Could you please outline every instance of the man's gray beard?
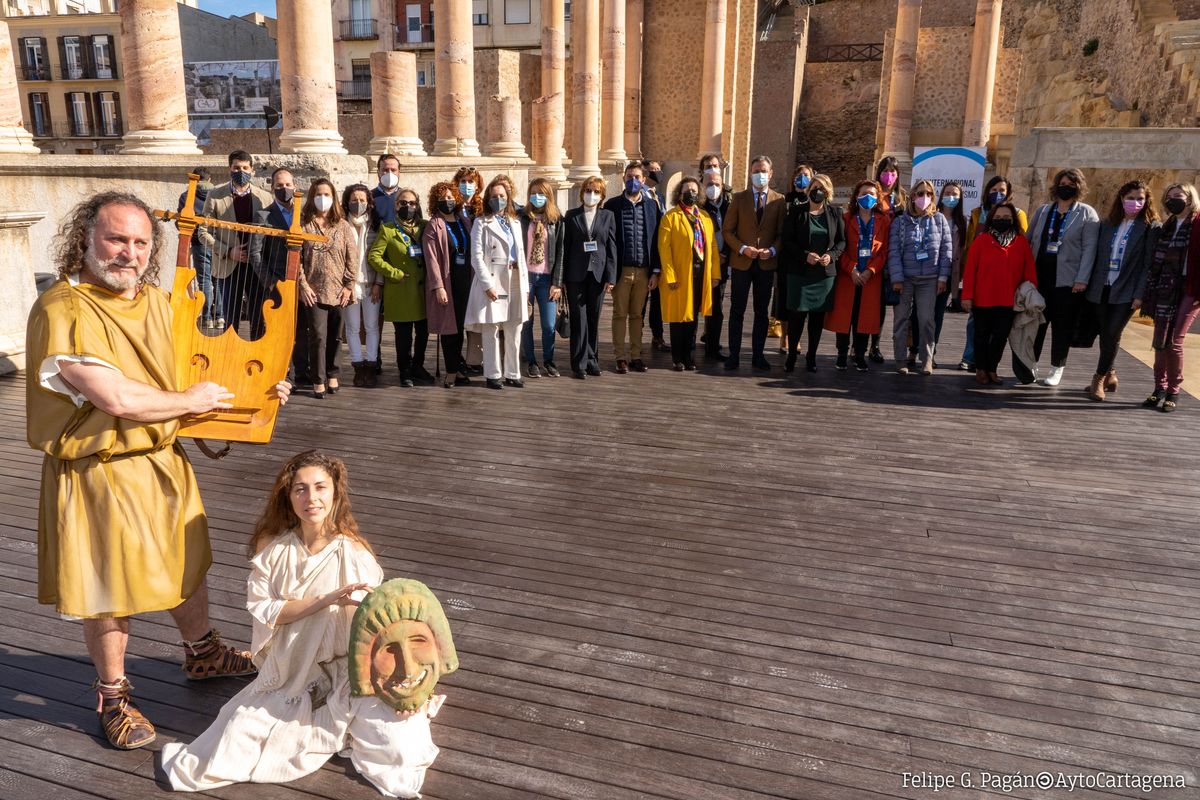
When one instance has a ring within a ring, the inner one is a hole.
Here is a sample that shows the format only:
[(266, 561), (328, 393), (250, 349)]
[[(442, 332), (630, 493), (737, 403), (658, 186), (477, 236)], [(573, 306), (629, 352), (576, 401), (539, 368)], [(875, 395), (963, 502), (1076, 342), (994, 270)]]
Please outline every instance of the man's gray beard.
[(120, 294), (135, 288), (140, 281), (146, 270), (144, 267), (138, 270), (136, 276), (126, 279), (115, 276), (108, 272), (109, 267), (127, 265), (119, 257), (103, 261), (98, 260), (92, 250), (86, 250), (83, 255), (84, 261), (84, 269), (96, 282), (115, 293)]

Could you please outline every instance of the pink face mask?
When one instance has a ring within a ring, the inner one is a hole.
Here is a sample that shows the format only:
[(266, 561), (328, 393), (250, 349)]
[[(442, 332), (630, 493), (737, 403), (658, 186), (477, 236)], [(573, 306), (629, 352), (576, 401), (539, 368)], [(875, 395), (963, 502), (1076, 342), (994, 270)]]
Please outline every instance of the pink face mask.
[(931, 202), (931, 198), (926, 195), (921, 195), (914, 197), (913, 202), (915, 208), (921, 211), (923, 211), (927, 209)]
[(1123, 202), (1123, 206), (1124, 210), (1127, 215), (1136, 215), (1144, 208), (1145, 202), (1144, 200), (1125, 199)]
[(886, 171), (880, 174), (880, 181), (885, 188), (889, 188), (895, 184), (898, 177), (897, 171)]

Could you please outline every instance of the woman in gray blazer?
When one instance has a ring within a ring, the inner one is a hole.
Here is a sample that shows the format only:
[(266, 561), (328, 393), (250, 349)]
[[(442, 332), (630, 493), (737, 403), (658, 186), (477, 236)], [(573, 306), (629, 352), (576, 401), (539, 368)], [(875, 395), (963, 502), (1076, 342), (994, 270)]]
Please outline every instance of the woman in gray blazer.
[(1146, 181), (1132, 180), (1121, 187), (1105, 220), (1100, 223), (1097, 233), (1096, 256), (1093, 263), (1085, 266), (1076, 279), (1086, 285), (1086, 299), (1094, 306), (1099, 325), (1099, 356), (1096, 372), (1085, 393), (1095, 401), (1104, 401), (1107, 392), (1116, 392), (1118, 380), (1114, 365), (1123, 330), (1135, 311), (1140, 308), (1161, 224)]
[[(1046, 322), (1039, 327), (1034, 344), (1035, 357), (1040, 358), (1047, 330), (1051, 333), (1051, 371), (1040, 383), (1054, 387), (1061, 381), (1083, 298), (1078, 296), (1087, 286), (1079, 277), (1094, 262), (1099, 218), (1094, 208), (1081, 201), (1087, 191), (1083, 173), (1073, 168), (1059, 171), (1053, 180), (1050, 201), (1034, 211), (1027, 234), (1036, 262), (1039, 291), (1046, 301)], [(1014, 356), (1013, 363), (1014, 372), (1022, 384), (1032, 383), (1037, 374)]]

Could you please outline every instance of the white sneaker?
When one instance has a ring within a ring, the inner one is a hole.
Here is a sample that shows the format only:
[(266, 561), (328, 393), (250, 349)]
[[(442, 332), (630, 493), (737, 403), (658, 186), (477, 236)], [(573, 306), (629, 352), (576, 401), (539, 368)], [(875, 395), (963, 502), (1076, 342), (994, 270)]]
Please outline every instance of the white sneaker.
[(1052, 367), (1049, 374), (1041, 381), (1043, 385), (1050, 387), (1058, 386), (1066, 369), (1063, 367)]

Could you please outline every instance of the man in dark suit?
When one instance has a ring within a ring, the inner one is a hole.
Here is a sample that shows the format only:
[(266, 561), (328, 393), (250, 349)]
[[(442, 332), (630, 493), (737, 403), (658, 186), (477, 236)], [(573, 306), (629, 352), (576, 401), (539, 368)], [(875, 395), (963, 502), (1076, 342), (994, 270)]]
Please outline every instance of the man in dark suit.
[[(269, 297), (274, 302), (279, 302), (279, 296), (275, 289), (276, 282), (286, 277), (288, 252), (286, 238), (256, 234), (251, 237), (249, 248), (249, 261), (258, 298), (251, 296), (249, 314), (252, 339), (261, 338), (265, 329), (262, 310), (265, 300)], [(272, 175), (273, 202), (257, 213), (255, 225), (285, 230), (291, 228), (293, 213), (294, 178), (291, 172), (284, 168), (278, 168)], [(293, 364), (308, 364), (305, 351), (297, 361), (296, 348), (307, 348), (307, 337), (297, 335), (293, 356)], [(290, 367), (288, 380), (294, 386), (305, 381), (305, 376), (297, 376)]]
[(752, 366), (758, 370), (769, 370), (771, 366), (764, 355), (770, 309), (770, 303), (786, 206), (783, 195), (769, 188), (773, 171), (771, 158), (760, 154), (751, 163), (751, 187), (733, 195), (723, 222), (723, 241), (730, 249), (732, 295), (729, 319), (729, 356), (725, 364), (725, 370), (738, 370), (744, 316), (751, 290), (754, 298), (754, 319), (752, 333)]
[(568, 211), (564, 218), (564, 278), (570, 318), (571, 367), (575, 378), (584, 380), (585, 375), (600, 376), (597, 350), (599, 319), (604, 295), (611, 292), (616, 279), (617, 255), (615, 215), (600, 206), (605, 194), (605, 183), (601, 177), (594, 176), (583, 181), (579, 191), (582, 206)]

